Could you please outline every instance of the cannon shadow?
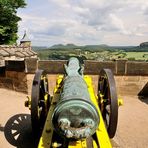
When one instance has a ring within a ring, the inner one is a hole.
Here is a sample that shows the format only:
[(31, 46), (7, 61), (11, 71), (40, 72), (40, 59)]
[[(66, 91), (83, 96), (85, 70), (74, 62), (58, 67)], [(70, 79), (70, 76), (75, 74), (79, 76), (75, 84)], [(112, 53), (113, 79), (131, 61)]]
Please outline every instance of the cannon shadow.
[(5, 137), (10, 144), (18, 148), (33, 148), (37, 147), (36, 141), (34, 140), (31, 127), (31, 118), (29, 114), (17, 114), (13, 116), (7, 121), (7, 122), (4, 128), (4, 133)]

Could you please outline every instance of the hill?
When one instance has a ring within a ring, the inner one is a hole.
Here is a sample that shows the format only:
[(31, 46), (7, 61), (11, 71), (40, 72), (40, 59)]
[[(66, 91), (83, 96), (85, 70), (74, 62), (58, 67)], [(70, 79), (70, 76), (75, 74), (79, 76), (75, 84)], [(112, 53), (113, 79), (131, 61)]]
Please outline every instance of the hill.
[(65, 45), (61, 44), (58, 44), (54, 45), (48, 48), (50, 49), (54, 49), (58, 50), (61, 49), (59, 50), (64, 49), (62, 50), (67, 49), (74, 49), (81, 48), (81, 46), (79, 46), (72, 44), (67, 44)]
[(140, 44), (140, 47), (145, 48), (147, 47), (148, 49), (148, 42), (144, 42)]
[(32, 46), (32, 50), (36, 51), (39, 50), (47, 49), (49, 47), (43, 46)]
[(64, 45), (62, 44), (57, 44), (52, 46), (48, 48), (47, 47), (43, 48), (39, 48), (42, 50), (36, 50), (40, 59), (45, 60), (59, 60), (57, 59), (63, 60), (70, 59), (68, 58), (73, 56), (77, 57), (81, 57), (82, 59), (91, 60), (97, 60), (101, 61), (121, 59), (135, 60), (142, 61), (148, 61), (148, 50), (147, 43), (144, 42), (144, 44), (142, 43), (138, 45), (140, 46), (109, 46), (104, 44), (98, 45), (90, 45), (78, 46), (74, 44), (68, 44)]

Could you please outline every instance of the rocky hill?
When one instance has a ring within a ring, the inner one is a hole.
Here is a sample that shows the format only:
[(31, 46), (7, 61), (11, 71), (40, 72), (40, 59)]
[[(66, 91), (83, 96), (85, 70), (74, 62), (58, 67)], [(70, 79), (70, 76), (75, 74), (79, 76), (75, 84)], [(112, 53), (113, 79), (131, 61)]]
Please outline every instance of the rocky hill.
[(148, 47), (148, 42), (144, 42), (140, 44), (141, 45), (139, 46), (143, 48)]

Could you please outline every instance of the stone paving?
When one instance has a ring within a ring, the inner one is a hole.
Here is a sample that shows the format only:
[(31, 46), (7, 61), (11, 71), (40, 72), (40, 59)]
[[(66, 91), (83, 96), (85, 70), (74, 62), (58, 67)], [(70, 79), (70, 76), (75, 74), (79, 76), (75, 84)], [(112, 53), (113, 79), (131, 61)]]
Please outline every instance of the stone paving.
[[(20, 93), (18, 93), (14, 91), (3, 89), (0, 88), (0, 106), (1, 104), (0, 113), (0, 148), (11, 148), (15, 147), (20, 148), (33, 148), (35, 147), (33, 138), (32, 137), (30, 122), (30, 112), (28, 108), (24, 107), (24, 102), (26, 99), (26, 94)], [(116, 135), (112, 142), (115, 147), (128, 148), (147, 148), (148, 146), (148, 117), (147, 119), (148, 111), (148, 99), (143, 100), (137, 99), (139, 98), (135, 95), (122, 95), (123, 101), (124, 101), (124, 105), (119, 108), (119, 114), (118, 127)], [(55, 82), (52, 81), (51, 86), (55, 86)]]

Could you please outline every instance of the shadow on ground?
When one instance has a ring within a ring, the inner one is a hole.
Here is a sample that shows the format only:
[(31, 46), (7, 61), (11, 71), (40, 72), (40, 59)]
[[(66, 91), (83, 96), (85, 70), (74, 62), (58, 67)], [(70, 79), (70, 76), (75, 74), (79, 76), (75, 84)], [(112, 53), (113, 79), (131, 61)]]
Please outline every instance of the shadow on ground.
[(148, 104), (148, 96), (138, 96), (139, 100), (147, 104)]
[(5, 137), (10, 144), (18, 148), (33, 148), (37, 147), (36, 144), (35, 139), (34, 141), (31, 127), (31, 119), (29, 114), (17, 114), (13, 116), (7, 121), (7, 122), (4, 128), (4, 133)]
[(138, 94), (138, 98), (143, 102), (147, 104), (148, 104), (148, 82), (147, 82), (142, 89)]

